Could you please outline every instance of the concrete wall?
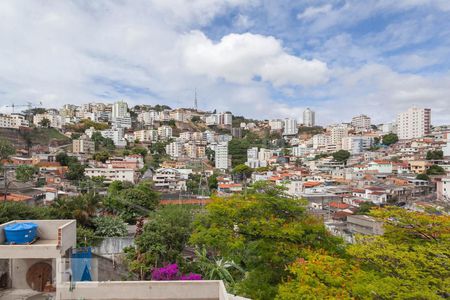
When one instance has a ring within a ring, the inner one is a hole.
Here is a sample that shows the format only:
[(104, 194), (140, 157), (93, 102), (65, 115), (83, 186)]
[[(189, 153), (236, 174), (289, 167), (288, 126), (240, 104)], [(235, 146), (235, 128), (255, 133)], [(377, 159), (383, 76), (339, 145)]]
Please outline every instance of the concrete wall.
[(133, 245), (134, 239), (133, 237), (113, 237), (111, 238), (104, 238), (99, 246), (93, 247), (92, 252), (98, 255), (107, 256), (108, 256), (112, 254), (118, 254), (123, 253), (123, 249), (126, 247)]
[(55, 261), (50, 259), (14, 259), (10, 261), (12, 265), (12, 270), (11, 283), (12, 283), (11, 287), (17, 289), (29, 289), (31, 288), (28, 284), (26, 280), (26, 275), (30, 267), (36, 263), (41, 262), (45, 262), (52, 266), (52, 276), (54, 280), (56, 277), (55, 265)]
[(208, 299), (227, 300), (228, 297), (221, 281), (122, 281), (118, 282), (83, 282), (77, 283), (72, 291), (69, 290), (70, 284), (66, 283), (58, 287), (57, 292), (57, 298), (63, 300), (74, 299), (97, 300), (112, 300), (116, 299), (131, 300), (137, 300), (144, 299), (148, 300), (177, 299), (200, 299), (204, 300)]

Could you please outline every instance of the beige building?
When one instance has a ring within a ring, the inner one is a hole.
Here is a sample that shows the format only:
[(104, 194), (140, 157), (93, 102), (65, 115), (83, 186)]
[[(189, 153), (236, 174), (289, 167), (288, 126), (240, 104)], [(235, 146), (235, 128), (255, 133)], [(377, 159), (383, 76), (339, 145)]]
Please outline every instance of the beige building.
[(87, 154), (94, 153), (95, 151), (95, 142), (90, 140), (89, 140), (87, 136), (83, 136), (76, 140), (73, 140), (73, 147), (72, 152), (77, 154), (82, 153)]

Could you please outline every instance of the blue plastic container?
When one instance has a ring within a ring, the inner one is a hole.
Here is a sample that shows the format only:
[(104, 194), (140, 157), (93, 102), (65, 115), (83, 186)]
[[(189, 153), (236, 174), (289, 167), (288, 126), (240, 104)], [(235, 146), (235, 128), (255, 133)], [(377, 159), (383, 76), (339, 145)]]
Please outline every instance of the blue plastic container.
[(11, 244), (27, 244), (31, 242), (36, 239), (38, 225), (34, 223), (29, 222), (25, 223), (16, 223), (5, 227), (4, 230), (6, 238), (6, 243)]

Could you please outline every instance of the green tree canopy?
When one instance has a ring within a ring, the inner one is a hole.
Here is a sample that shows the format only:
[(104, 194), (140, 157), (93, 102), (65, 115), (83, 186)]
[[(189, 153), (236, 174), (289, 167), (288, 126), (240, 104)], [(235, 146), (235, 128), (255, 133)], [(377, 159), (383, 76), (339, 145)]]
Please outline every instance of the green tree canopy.
[(445, 169), (438, 165), (432, 165), (426, 172), (427, 175), (445, 175), (446, 173)]
[(93, 218), (93, 222), (95, 227), (95, 232), (96, 236), (105, 237), (122, 237), (127, 235), (127, 231), (126, 226), (124, 222), (121, 218), (113, 216), (101, 216), (94, 219)]
[(1, 138), (0, 139), (0, 164), (2, 159), (3, 160), (7, 159), (16, 152), (14, 146), (8, 140)]
[(17, 167), (15, 172), (16, 174), (16, 179), (21, 182), (27, 182), (31, 180), (34, 174), (36, 174), (38, 170), (38, 168), (32, 165), (21, 165)]
[(382, 139), (382, 143), (387, 146), (389, 146), (398, 142), (398, 137), (397, 135), (393, 133), (389, 133), (389, 134), (383, 136)]
[(320, 220), (308, 214), (305, 201), (291, 198), (285, 195), (282, 188), (266, 183), (257, 182), (245, 195), (238, 194), (225, 198), (214, 198), (214, 201), (207, 206), (205, 214), (200, 214), (195, 222), (195, 228), (191, 238), (191, 243), (201, 248), (204, 247), (214, 254), (236, 262), (248, 273), (237, 285), (237, 290), (246, 296), (256, 299), (273, 299), (276, 293), (276, 287), (287, 274), (286, 266), (300, 256), (304, 249), (309, 247), (314, 249), (323, 248), (328, 249), (333, 252), (340, 250), (340, 240), (332, 236), (328, 233)]
[(349, 152), (345, 150), (340, 150), (338, 151), (333, 153), (332, 155), (334, 160), (340, 162), (346, 162), (351, 155), (350, 152)]
[(441, 150), (436, 150), (432, 151), (427, 151), (426, 158), (428, 160), (442, 160), (443, 158), (443, 151)]
[(141, 279), (149, 278), (150, 272), (153, 268), (160, 267), (167, 263), (174, 263), (181, 259), (181, 253), (186, 246), (188, 240), (192, 230), (193, 213), (187, 207), (179, 206), (164, 206), (149, 215), (149, 220), (145, 225), (142, 234), (135, 239), (136, 248), (128, 249), (127, 254), (130, 270), (137, 273), (142, 274)]

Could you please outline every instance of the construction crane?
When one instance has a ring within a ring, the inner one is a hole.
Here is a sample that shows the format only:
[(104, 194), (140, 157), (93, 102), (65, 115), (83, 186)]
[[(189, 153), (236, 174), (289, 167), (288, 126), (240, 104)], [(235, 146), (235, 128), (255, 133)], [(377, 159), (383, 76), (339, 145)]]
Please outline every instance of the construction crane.
[(12, 109), (12, 113), (16, 112), (15, 111), (15, 108), (18, 107), (26, 107), (31, 108), (31, 103), (29, 102), (26, 103), (28, 104), (14, 104), (14, 103), (10, 105), (5, 106), (7, 107), (11, 107)]
[[(25, 102), (28, 104), (16, 104), (12, 103), (11, 105), (7, 105), (6, 107), (11, 107), (12, 109), (12, 113), (16, 112), (15, 111), (15, 108), (18, 107), (27, 107), (29, 111), (30, 110), (33, 108), (33, 103), (28, 101), (29, 102)], [(42, 102), (39, 102), (39, 106), (43, 105), (42, 104)], [(34, 108), (39, 107), (35, 105)]]

